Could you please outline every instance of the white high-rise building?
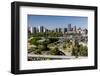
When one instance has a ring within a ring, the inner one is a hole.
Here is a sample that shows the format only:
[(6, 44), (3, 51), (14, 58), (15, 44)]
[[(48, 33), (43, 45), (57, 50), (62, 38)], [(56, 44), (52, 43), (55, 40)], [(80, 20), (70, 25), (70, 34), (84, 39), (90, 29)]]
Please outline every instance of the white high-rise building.
[(30, 25), (29, 29), (32, 34), (33, 32), (33, 27), (31, 26)]
[(40, 26), (38, 26), (38, 30), (40, 33)]
[(39, 32), (44, 32), (44, 27), (43, 26), (39, 26), (39, 28), (38, 26)]
[(45, 27), (43, 31), (46, 32), (47, 32), (47, 29)]

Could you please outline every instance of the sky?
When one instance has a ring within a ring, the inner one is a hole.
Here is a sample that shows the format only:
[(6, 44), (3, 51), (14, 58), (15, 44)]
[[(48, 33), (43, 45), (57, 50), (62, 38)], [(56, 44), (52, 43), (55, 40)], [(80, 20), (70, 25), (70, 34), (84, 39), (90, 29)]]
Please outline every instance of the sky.
[(83, 28), (83, 29), (88, 27), (88, 17), (73, 16), (57, 16), (43, 15), (28, 15), (28, 26), (38, 27), (39, 26), (44, 26), (44, 27), (49, 29), (60, 28), (67, 28), (69, 23), (70, 24), (72, 25), (72, 27), (75, 26), (78, 28), (80, 27)]

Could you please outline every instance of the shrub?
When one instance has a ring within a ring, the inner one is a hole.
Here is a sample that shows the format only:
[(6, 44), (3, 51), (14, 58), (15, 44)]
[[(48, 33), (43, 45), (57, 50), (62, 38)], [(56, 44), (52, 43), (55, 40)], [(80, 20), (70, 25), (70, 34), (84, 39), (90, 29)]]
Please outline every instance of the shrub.
[(42, 54), (41, 50), (39, 49), (38, 49), (33, 53), (38, 54)]

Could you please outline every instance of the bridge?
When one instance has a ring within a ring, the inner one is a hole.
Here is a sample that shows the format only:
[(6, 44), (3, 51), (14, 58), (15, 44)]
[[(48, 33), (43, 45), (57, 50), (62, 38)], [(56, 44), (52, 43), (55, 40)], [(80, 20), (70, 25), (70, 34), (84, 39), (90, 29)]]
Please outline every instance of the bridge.
[[(28, 54), (28, 59), (29, 61), (33, 61), (34, 59), (34, 61), (45, 60), (56, 60), (69, 59), (76, 59), (76, 57), (74, 56), (62, 56), (58, 55), (60, 56), (56, 55), (40, 55)], [(83, 59), (81, 58), (86, 58), (88, 57), (80, 56), (79, 55), (78, 59), (80, 58)]]

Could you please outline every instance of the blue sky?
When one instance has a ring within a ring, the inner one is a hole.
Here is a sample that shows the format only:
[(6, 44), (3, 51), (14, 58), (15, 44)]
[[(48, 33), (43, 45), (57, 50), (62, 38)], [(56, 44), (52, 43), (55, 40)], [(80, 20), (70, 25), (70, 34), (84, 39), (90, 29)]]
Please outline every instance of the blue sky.
[(72, 26), (76, 25), (77, 28), (81, 27), (82, 28), (87, 28), (88, 26), (88, 17), (84, 17), (74, 16), (57, 16), (43, 15), (28, 15), (28, 26), (34, 26), (32, 27), (36, 26), (34, 27), (43, 26), (49, 29), (60, 28), (67, 28), (68, 24), (72, 24)]

